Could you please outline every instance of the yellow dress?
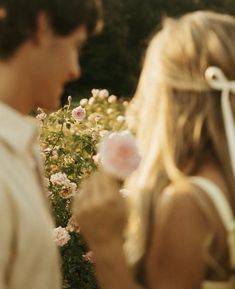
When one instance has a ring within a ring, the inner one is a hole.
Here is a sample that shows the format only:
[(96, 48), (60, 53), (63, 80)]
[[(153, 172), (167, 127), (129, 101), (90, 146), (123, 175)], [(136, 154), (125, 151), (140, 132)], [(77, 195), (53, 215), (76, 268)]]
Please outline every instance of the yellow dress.
[[(215, 206), (217, 210), (227, 232), (227, 237), (229, 250), (231, 269), (235, 269), (235, 219), (231, 207), (223, 193), (213, 182), (201, 177), (191, 177), (190, 182), (202, 189), (210, 198)], [(201, 289), (235, 289), (235, 275), (232, 275), (229, 280), (224, 282), (214, 281), (204, 281)]]

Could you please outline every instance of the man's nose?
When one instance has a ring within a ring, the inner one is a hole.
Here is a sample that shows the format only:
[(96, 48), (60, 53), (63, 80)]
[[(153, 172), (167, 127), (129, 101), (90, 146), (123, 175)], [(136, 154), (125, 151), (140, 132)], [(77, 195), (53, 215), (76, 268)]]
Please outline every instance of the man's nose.
[(71, 68), (71, 72), (70, 70), (68, 77), (68, 81), (72, 81), (80, 78), (81, 74), (81, 70), (80, 63), (76, 63), (76, 66), (75, 64), (72, 70)]

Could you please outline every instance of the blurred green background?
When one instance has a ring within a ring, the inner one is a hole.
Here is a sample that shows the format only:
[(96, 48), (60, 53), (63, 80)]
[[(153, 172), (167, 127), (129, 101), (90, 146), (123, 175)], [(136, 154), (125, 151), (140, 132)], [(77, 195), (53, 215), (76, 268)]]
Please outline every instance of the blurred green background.
[(161, 20), (165, 16), (177, 16), (189, 11), (202, 10), (210, 10), (228, 13), (235, 15), (235, 0), (103, 0), (104, 8), (104, 28), (102, 32), (88, 41), (81, 54), (80, 60), (82, 69), (82, 78), (67, 85), (62, 98), (62, 103), (71, 94), (76, 101), (84, 97), (88, 97), (92, 88), (106, 88), (113, 94), (120, 96), (129, 97), (133, 95), (137, 82), (146, 45), (152, 32), (157, 29)]

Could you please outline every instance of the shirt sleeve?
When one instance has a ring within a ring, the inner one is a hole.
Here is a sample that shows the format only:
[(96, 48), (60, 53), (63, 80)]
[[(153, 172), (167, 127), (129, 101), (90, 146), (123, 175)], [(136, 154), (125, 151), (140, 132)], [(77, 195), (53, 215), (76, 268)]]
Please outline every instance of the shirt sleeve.
[(12, 240), (13, 233), (12, 216), (12, 203), (10, 195), (8, 191), (2, 186), (0, 189), (0, 288), (3, 289), (7, 289), (7, 276), (9, 276), (12, 274), (9, 272), (10, 268), (10, 260), (11, 256)]

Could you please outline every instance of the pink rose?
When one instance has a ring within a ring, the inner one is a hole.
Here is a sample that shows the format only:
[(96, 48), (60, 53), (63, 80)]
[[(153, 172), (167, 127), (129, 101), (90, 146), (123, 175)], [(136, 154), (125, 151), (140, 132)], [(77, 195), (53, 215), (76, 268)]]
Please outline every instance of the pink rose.
[(64, 199), (68, 199), (74, 196), (77, 190), (77, 185), (75, 183), (71, 182), (69, 182), (69, 181), (65, 183), (65, 185), (60, 192), (60, 196)]
[(69, 181), (66, 174), (61, 172), (57, 172), (59, 173), (56, 173), (52, 175), (51, 174), (50, 180), (52, 184), (60, 185), (64, 185), (69, 183)]
[(124, 179), (132, 173), (138, 166), (141, 160), (139, 152), (133, 136), (128, 132), (122, 132), (120, 133), (116, 132), (110, 134), (104, 138), (100, 145), (99, 149), (100, 159), (104, 169), (109, 173), (117, 178)]
[(90, 97), (88, 101), (89, 106), (90, 105), (93, 105), (95, 101), (95, 98), (94, 97)]
[(74, 197), (74, 194), (69, 188), (65, 187), (64, 189), (63, 187), (59, 194), (61, 197), (62, 198), (64, 199), (68, 199), (72, 197), (73, 195)]
[(61, 247), (68, 243), (68, 242), (70, 239), (71, 238), (68, 232), (64, 227), (63, 229), (60, 225), (60, 227), (55, 228), (53, 233), (54, 241), (57, 245)]
[(74, 217), (72, 216), (69, 220), (66, 228), (68, 230), (66, 231), (72, 232), (80, 233), (78, 232), (80, 232), (80, 228), (76, 221)]
[(37, 119), (42, 121), (43, 120), (47, 117), (47, 114), (43, 112), (42, 112), (36, 116)]
[(117, 96), (113, 95), (112, 95), (108, 97), (108, 102), (111, 103), (115, 103), (117, 100)]
[(100, 90), (98, 89), (92, 89), (92, 91), (91, 92), (93, 97), (97, 97), (99, 94)]
[(98, 94), (99, 98), (104, 99), (108, 97), (109, 95), (109, 91), (107, 89), (103, 89), (99, 91), (99, 96)]
[(82, 255), (83, 259), (84, 260), (90, 263), (94, 263), (93, 257), (93, 253), (94, 252), (91, 251), (87, 252), (88, 253)]
[(88, 103), (88, 99), (85, 98), (80, 100), (80, 105), (82, 106), (86, 106)]
[(78, 121), (82, 121), (86, 116), (86, 111), (83, 107), (79, 106), (78, 107), (72, 110), (72, 115), (74, 119)]

